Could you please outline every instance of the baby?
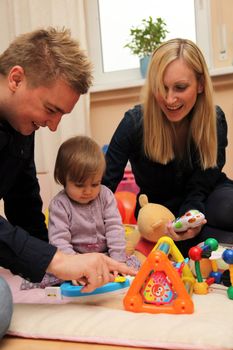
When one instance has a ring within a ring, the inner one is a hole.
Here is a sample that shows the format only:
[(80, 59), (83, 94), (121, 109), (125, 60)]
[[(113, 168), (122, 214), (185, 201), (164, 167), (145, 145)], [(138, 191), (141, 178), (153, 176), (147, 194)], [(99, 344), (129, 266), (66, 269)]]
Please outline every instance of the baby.
[(105, 170), (105, 160), (103, 152), (97, 143), (87, 136), (76, 136), (65, 141), (59, 148), (55, 165), (54, 175), (55, 181), (64, 187), (52, 200), (49, 207), (49, 215), (48, 230), (50, 243), (56, 246), (62, 251), (71, 254), (98, 252), (103, 253), (120, 262), (125, 262), (126, 258), (125, 247), (126, 247), (125, 232), (114, 194), (105, 186), (101, 184), (102, 177)]

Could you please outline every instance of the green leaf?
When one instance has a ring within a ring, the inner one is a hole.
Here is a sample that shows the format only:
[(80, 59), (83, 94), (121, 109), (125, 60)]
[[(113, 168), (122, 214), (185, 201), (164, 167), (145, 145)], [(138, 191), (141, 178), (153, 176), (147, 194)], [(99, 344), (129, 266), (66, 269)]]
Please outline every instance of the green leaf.
[(148, 19), (142, 19), (142, 22), (140, 26), (130, 28), (130, 34), (131, 40), (123, 47), (129, 48), (132, 54), (142, 57), (146, 55), (150, 55), (164, 40), (169, 32), (166, 27), (167, 27), (166, 23), (161, 17), (157, 17), (155, 23), (150, 15)]

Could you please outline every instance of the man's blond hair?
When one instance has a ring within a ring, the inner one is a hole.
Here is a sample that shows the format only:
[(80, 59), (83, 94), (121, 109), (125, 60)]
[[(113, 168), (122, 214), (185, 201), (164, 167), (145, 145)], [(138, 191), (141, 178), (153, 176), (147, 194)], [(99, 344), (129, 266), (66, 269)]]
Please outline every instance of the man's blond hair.
[(29, 85), (33, 87), (42, 86), (48, 86), (58, 79), (62, 79), (67, 82), (70, 87), (80, 94), (85, 94), (88, 90), (92, 82), (92, 66), (85, 53), (80, 47), (79, 42), (71, 38), (70, 30), (64, 28), (60, 29), (50, 27), (46, 29), (40, 29), (18, 36), (0, 56), (0, 74), (7, 76), (11, 68), (18, 65), (23, 68)]

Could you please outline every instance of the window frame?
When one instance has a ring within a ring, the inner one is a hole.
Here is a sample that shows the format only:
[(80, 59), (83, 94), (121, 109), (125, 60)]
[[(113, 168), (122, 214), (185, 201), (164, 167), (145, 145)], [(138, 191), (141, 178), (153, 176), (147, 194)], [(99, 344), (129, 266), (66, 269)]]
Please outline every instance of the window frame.
[[(91, 89), (90, 92), (109, 90), (120, 88), (124, 88), (143, 85), (144, 81), (141, 77), (139, 68), (135, 69), (123, 70), (111, 72), (103, 72), (103, 66), (101, 44), (100, 19), (99, 13), (98, 0), (85, 0), (85, 10), (87, 33), (88, 53), (94, 65), (94, 84)], [(204, 54), (208, 66), (210, 70), (213, 69), (212, 63), (213, 64), (211, 44), (212, 40), (211, 34), (210, 15), (210, 0), (194, 0), (195, 10), (196, 41), (196, 42)]]

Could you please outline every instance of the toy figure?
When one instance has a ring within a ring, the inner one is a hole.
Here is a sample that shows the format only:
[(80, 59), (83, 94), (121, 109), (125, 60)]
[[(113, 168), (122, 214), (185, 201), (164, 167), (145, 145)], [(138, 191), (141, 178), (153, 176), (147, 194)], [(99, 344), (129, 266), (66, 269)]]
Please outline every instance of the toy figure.
[(138, 215), (138, 229), (140, 234), (140, 238), (138, 242), (135, 247), (135, 254), (141, 263), (143, 263), (150, 252), (153, 249), (159, 238), (165, 235), (166, 228), (166, 224), (170, 221), (176, 220), (171, 211), (165, 207), (159, 204), (153, 203), (148, 203), (148, 199), (146, 195), (143, 194), (139, 196), (139, 201), (141, 208)]

